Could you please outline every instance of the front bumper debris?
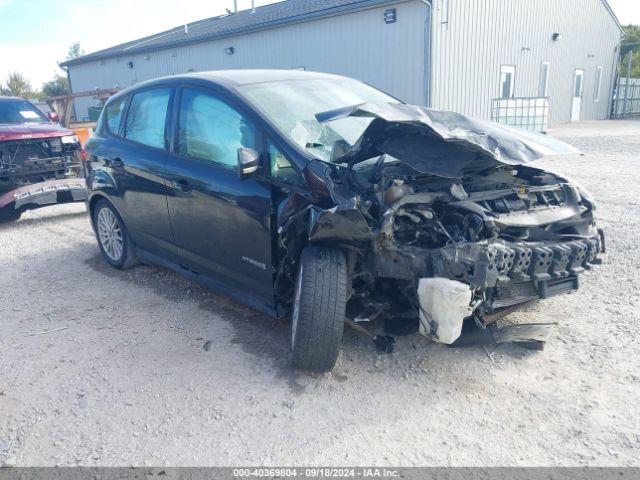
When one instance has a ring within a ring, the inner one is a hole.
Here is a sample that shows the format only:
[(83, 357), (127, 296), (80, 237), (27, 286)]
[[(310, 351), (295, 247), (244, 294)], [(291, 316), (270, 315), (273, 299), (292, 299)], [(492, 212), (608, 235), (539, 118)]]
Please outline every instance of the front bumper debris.
[(81, 202), (87, 198), (86, 185), (84, 180), (73, 178), (67, 178), (65, 179), (53, 180), (29, 185), (15, 189), (0, 196), (0, 208), (14, 208), (17, 210), (25, 208), (34, 208), (61, 203)]
[[(473, 288), (480, 288), (484, 290), (496, 289), (493, 296), (498, 299), (502, 296), (522, 297), (533, 296), (544, 298), (578, 288), (577, 275), (602, 262), (601, 256), (605, 251), (604, 233), (599, 229), (598, 234), (584, 239), (565, 242), (521, 242), (473, 243), (458, 245), (449, 245), (438, 250), (434, 256), (435, 275), (468, 283)], [(532, 288), (515, 286), (527, 284)]]

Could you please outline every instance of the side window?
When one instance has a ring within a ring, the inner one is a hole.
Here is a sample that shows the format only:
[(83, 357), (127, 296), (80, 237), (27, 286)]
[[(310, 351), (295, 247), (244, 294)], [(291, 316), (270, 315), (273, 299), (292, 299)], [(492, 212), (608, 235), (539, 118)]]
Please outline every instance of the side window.
[(596, 70), (596, 76), (594, 90), (594, 102), (599, 102), (600, 100), (601, 91), (602, 83), (603, 68), (602, 66), (598, 66)]
[(503, 65), (500, 71), (500, 98), (505, 99), (513, 98), (514, 96), (515, 70), (515, 66)]
[(298, 186), (302, 186), (304, 182), (299, 173), (295, 171), (290, 162), (281, 151), (270, 142), (268, 142), (268, 151), (270, 164), (271, 176), (291, 185)]
[(548, 97), (549, 78), (549, 74), (550, 62), (543, 62), (541, 66), (540, 76), (539, 95), (541, 97)]
[(149, 90), (138, 93), (133, 96), (126, 121), (125, 137), (133, 141), (156, 148), (165, 148), (165, 124), (167, 111), (171, 92), (171, 88), (163, 88)]
[(105, 107), (104, 118), (104, 124), (109, 132), (116, 135), (120, 132), (119, 131), (120, 125), (123, 114), (124, 109), (128, 97), (124, 97), (111, 103)]
[(181, 100), (178, 130), (178, 152), (182, 155), (208, 161), (223, 167), (236, 170), (237, 164), (237, 150), (242, 147), (256, 149), (256, 139), (255, 128), (234, 109), (211, 94), (184, 88)]

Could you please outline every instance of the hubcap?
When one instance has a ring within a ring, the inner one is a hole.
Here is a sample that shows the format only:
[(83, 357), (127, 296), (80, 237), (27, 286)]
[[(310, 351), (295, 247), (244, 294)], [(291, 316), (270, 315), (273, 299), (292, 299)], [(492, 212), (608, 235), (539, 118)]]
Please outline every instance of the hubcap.
[(302, 286), (302, 275), (303, 271), (301, 266), (298, 275), (294, 299), (294, 306), (292, 314), (291, 341), (291, 350), (293, 351), (295, 343), (295, 340), (300, 308), (300, 301)]
[(118, 221), (114, 213), (109, 208), (105, 207), (98, 212), (97, 223), (98, 235), (100, 243), (109, 259), (115, 262), (119, 261), (122, 257), (124, 244), (122, 230)]

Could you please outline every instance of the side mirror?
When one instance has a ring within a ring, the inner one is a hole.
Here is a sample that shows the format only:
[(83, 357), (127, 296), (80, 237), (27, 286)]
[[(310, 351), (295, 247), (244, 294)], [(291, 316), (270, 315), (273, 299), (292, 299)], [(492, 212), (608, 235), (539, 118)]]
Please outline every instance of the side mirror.
[(243, 147), (238, 149), (237, 153), (238, 155), (238, 173), (240, 178), (244, 179), (258, 171), (260, 164), (260, 154), (256, 151), (252, 149)]
[(48, 115), (48, 117), (50, 121), (55, 123), (59, 122), (59, 115), (55, 112), (49, 112)]

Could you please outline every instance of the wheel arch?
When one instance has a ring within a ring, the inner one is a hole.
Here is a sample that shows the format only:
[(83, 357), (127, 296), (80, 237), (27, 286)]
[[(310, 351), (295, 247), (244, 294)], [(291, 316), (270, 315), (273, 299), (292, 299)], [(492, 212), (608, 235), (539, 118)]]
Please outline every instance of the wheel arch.
[(102, 200), (106, 201), (117, 213), (124, 222), (124, 218), (120, 209), (116, 206), (114, 202), (112, 202), (108, 196), (102, 193), (95, 193), (88, 199), (88, 210), (93, 223), (94, 214), (96, 205)]

